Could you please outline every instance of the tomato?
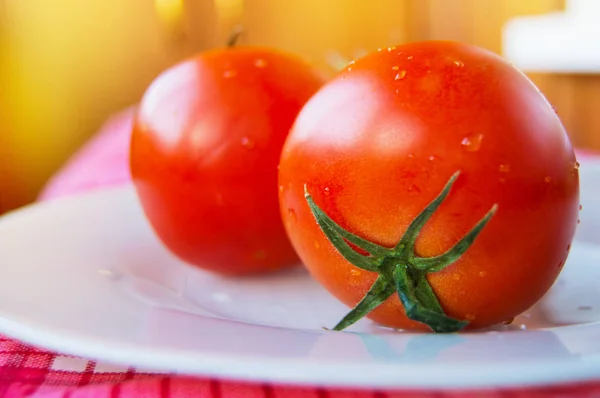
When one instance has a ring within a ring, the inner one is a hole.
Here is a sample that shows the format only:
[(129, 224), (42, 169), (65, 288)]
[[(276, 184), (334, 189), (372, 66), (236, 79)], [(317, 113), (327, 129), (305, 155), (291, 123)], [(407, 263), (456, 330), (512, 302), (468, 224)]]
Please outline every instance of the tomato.
[(265, 48), (241, 47), (210, 50), (184, 61), (161, 74), (146, 90), (133, 123), (130, 157), (131, 174), (143, 209), (154, 231), (169, 250), (188, 263), (206, 270), (228, 275), (240, 275), (277, 269), (296, 264), (298, 259), (286, 235), (279, 213), (277, 186), (277, 167), (283, 143), (301, 107), (322, 85), (324, 80), (316, 70), (295, 56)]
[(498, 56), (481, 48), (454, 42), (432, 41), (411, 43), (374, 52), (352, 63), (317, 92), (301, 111), (282, 150), (279, 176), (281, 213), (291, 241), (312, 276), (342, 302), (355, 309), (334, 328), (340, 331), (365, 315), (383, 326), (412, 330), (452, 331), (481, 328), (510, 320), (536, 303), (555, 281), (568, 255), (579, 215), (579, 187), (578, 166), (569, 138), (552, 107), (529, 79)]

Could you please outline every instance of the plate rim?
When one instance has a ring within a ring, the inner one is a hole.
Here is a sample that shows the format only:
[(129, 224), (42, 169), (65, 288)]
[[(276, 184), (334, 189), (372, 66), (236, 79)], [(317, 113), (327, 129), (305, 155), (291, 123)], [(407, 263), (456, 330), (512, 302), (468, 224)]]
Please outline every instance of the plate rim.
[[(149, 365), (150, 357), (156, 362), (156, 356), (173, 358), (173, 354), (165, 354), (163, 349), (148, 351), (141, 345), (134, 348), (127, 344), (112, 343), (111, 350), (103, 350), (99, 339), (80, 336), (76, 333), (59, 335), (58, 331), (47, 333), (37, 333), (35, 325), (13, 319), (6, 318), (4, 312), (0, 310), (0, 333), (13, 338), (35, 347), (62, 355), (72, 355), (95, 361), (101, 361), (112, 364), (132, 366), (140, 373), (159, 376), (189, 376), (203, 378), (217, 378), (227, 380), (316, 387), (368, 389), (425, 390), (435, 391), (446, 390), (483, 390), (492, 389), (550, 387), (595, 381), (600, 379), (600, 354), (586, 356), (586, 361), (566, 360), (561, 362), (555, 361), (545, 367), (552, 367), (552, 378), (540, 375), (539, 369), (527, 364), (499, 365), (488, 365), (485, 370), (476, 365), (466, 366), (462, 364), (452, 369), (443, 364), (435, 365), (386, 363), (377, 365), (369, 364), (369, 368), (378, 370), (386, 376), (367, 381), (345, 376), (329, 376), (349, 372), (360, 375), (361, 365), (346, 366), (338, 362), (330, 363), (305, 360), (268, 359), (264, 360), (248, 355), (236, 356), (225, 354), (218, 355), (203, 353), (207, 360), (202, 371), (195, 361), (159, 366)], [(420, 378), (404, 378), (400, 381), (395, 373), (400, 367), (423, 371)], [(501, 381), (492, 382), (484, 376), (491, 373), (502, 374)], [(596, 323), (562, 327), (567, 328), (593, 327), (600, 329)], [(323, 372), (333, 365), (341, 367), (333, 373)], [(443, 379), (430, 378), (432, 371), (437, 374), (445, 374)], [(250, 373), (241, 369), (254, 364), (254, 372)], [(468, 381), (459, 375), (469, 372), (472, 376)], [(275, 364), (293, 365), (294, 369), (289, 369)], [(255, 325), (260, 328), (271, 329), (276, 327)], [(517, 330), (498, 333), (524, 333)], [(460, 381), (446, 381), (455, 377)]]

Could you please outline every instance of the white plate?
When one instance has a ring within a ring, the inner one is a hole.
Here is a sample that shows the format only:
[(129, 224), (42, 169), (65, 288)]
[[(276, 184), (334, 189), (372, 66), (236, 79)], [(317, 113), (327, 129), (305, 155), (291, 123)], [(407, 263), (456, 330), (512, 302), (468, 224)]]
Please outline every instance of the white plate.
[(347, 310), (307, 276), (302, 268), (276, 275), (237, 280), (221, 278), (190, 268), (172, 257), (157, 241), (145, 221), (131, 187), (106, 191), (29, 207), (0, 219), (0, 332), (49, 349), (152, 370), (260, 381), (355, 387), (441, 388), (537, 385), (600, 379), (600, 246), (590, 243), (599, 241), (593, 225), (600, 222), (600, 194), (590, 194), (597, 185), (588, 183), (600, 173), (582, 170), (583, 212), (581, 229), (561, 277), (549, 293), (536, 307), (519, 317), (514, 324), (491, 331), (453, 335), (413, 334), (388, 331), (363, 320), (348, 332), (328, 332), (321, 328), (335, 323)]

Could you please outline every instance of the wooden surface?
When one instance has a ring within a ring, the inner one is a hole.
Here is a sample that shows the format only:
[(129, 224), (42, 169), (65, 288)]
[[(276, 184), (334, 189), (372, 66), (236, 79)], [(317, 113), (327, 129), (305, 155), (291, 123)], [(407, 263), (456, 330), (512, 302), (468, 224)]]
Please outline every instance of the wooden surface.
[(589, 74), (585, 75), (559, 74), (555, 75), (543, 74), (530, 74), (529, 76), (545, 95), (549, 101), (555, 108), (565, 127), (574, 145), (579, 147), (600, 150), (600, 74), (596, 75)]

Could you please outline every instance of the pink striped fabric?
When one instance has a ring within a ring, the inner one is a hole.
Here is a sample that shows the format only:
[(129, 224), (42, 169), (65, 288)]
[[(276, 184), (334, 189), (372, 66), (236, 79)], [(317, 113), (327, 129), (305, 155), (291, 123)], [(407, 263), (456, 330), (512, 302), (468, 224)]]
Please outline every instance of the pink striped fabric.
[(67, 356), (34, 348), (8, 338), (0, 336), (0, 397), (20, 398), (25, 397), (50, 398), (245, 398), (454, 398), (462, 397), (467, 398), (485, 397), (496, 398), (564, 398), (568, 397), (583, 398), (600, 397), (600, 382), (556, 387), (501, 390), (490, 389), (466, 391), (380, 391), (336, 389), (260, 384), (172, 375), (139, 373), (133, 368), (102, 364), (87, 359)]

